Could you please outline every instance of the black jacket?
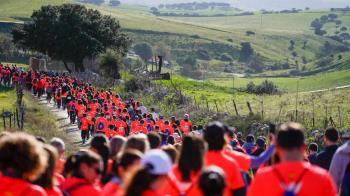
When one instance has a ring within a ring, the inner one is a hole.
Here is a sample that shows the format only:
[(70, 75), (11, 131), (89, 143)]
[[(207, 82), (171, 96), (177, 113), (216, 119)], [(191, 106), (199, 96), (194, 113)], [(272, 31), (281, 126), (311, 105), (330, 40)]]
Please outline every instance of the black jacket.
[(329, 170), (329, 169), (333, 156), (335, 153), (338, 147), (337, 145), (333, 145), (326, 147), (324, 150), (317, 155), (316, 165), (317, 165), (327, 170)]

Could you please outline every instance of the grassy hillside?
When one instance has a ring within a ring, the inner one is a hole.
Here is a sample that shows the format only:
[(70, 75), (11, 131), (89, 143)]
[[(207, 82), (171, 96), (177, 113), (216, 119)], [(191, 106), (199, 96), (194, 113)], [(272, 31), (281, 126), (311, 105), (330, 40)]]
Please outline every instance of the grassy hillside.
[[(265, 65), (270, 66), (283, 63), (287, 60), (293, 64), (297, 60), (302, 68), (303, 65), (308, 70), (318, 69), (318, 63), (316, 55), (327, 40), (334, 47), (342, 45), (340, 43), (330, 39), (314, 35), (310, 27), (311, 21), (321, 16), (330, 13), (326, 11), (312, 12), (304, 12), (293, 14), (275, 14), (240, 16), (212, 17), (156, 17), (149, 13), (149, 8), (144, 6), (137, 6), (125, 5), (115, 8), (110, 7), (106, 5), (98, 6), (90, 4), (86, 4), (88, 7), (100, 10), (104, 14), (111, 15), (117, 18), (120, 22), (123, 28), (131, 35), (135, 42), (145, 41), (155, 45), (161, 43), (170, 47), (173, 54), (171, 59), (175, 61), (179, 57), (190, 55), (196, 55), (197, 50), (206, 50), (212, 59), (218, 59), (222, 53), (227, 52), (236, 62), (238, 59), (241, 42), (251, 42), (253, 49), (262, 56)], [(71, 2), (71, 0), (34, 0), (29, 3), (25, 0), (18, 0), (14, 1), (6, 0), (0, 1), (0, 20), (23, 20), (23, 17), (29, 17), (33, 9), (38, 9), (40, 5), (57, 4)], [(339, 17), (345, 25), (350, 25), (350, 13), (343, 14), (338, 12)], [(294, 50), (297, 54), (296, 58), (292, 56), (292, 51), (288, 49), (291, 39), (295, 42)], [(228, 62), (216, 61), (215, 62), (224, 66), (228, 65)], [(255, 35), (247, 36), (246, 31), (254, 31)], [(303, 57), (307, 61), (307, 65), (301, 64)], [(305, 41), (308, 41), (304, 49), (303, 46)], [(333, 28), (326, 26), (326, 30)], [(211, 65), (213, 61), (206, 62)]]
[[(252, 106), (253, 113), (261, 115), (263, 110), (264, 115), (264, 119), (268, 119), (277, 122), (295, 120), (295, 111), (297, 106), (298, 114), (298, 121), (303, 123), (307, 128), (312, 128), (312, 116), (315, 116), (315, 127), (325, 127), (324, 123), (326, 118), (332, 117), (337, 127), (344, 127), (349, 126), (348, 112), (350, 111), (350, 106), (348, 103), (348, 97), (349, 89), (341, 90), (328, 91), (316, 93), (290, 93), (286, 93), (279, 95), (269, 95), (261, 96), (239, 92), (232, 90), (232, 79), (230, 87), (227, 80), (226, 86), (220, 84), (223, 82), (206, 82), (190, 80), (178, 77), (176, 77), (171, 81), (161, 81), (162, 84), (171, 88), (175, 85), (177, 89), (181, 89), (183, 93), (195, 100), (198, 105), (203, 108), (207, 108), (207, 101), (210, 110), (235, 114), (233, 104), (233, 100), (235, 100), (239, 114), (244, 116), (249, 114), (247, 102)], [(320, 76), (316, 78), (305, 79), (305, 81), (300, 80), (300, 87), (305, 89), (309, 86), (318, 84), (317, 80), (322, 80), (323, 83), (341, 83), (343, 79), (338, 80), (334, 78), (337, 74), (347, 74), (338, 72), (331, 75), (333, 76)], [(280, 78), (275, 80), (283, 83), (284, 78)], [(293, 83), (289, 82), (287, 85), (291, 88)], [(237, 85), (241, 82), (237, 81)]]
[(33, 10), (38, 9), (43, 5), (57, 5), (69, 2), (72, 2), (72, 0), (1, 0), (0, 3), (0, 21), (16, 21), (21, 20), (30, 16)]

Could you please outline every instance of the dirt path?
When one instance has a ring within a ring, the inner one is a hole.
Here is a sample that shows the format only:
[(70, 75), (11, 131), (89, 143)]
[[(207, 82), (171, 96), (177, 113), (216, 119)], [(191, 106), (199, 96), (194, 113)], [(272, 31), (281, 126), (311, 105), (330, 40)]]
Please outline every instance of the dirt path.
[(66, 110), (60, 109), (58, 109), (52, 101), (50, 104), (47, 103), (46, 96), (45, 96), (40, 99), (41, 100), (37, 99), (39, 103), (45, 107), (55, 116), (61, 130), (67, 134), (67, 138), (69, 138), (72, 144), (76, 145), (79, 148), (85, 148), (88, 146), (89, 142), (88, 143), (87, 141), (85, 145), (82, 144), (81, 136), (80, 135), (80, 131), (77, 125), (78, 124), (71, 124), (68, 116)]

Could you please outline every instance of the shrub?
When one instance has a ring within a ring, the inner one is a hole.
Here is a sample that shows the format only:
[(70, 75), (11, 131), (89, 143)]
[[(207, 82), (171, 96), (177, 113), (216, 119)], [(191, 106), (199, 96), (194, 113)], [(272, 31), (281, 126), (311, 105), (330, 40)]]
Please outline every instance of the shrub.
[(249, 82), (244, 90), (245, 92), (250, 93), (261, 95), (262, 94), (276, 94), (280, 92), (281, 92), (277, 86), (271, 81), (265, 80), (259, 85), (255, 85), (253, 81)]
[(223, 53), (220, 57), (220, 60), (225, 61), (232, 61), (232, 57), (228, 54), (227, 53)]

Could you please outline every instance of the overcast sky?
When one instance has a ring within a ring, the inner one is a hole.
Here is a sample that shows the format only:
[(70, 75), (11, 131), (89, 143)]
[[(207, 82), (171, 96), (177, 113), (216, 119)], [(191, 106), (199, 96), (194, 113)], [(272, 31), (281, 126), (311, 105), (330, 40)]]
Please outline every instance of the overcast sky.
[[(237, 7), (246, 10), (255, 10), (266, 9), (271, 10), (271, 9), (275, 10), (295, 8), (300, 8), (304, 9), (305, 7), (309, 7), (313, 9), (327, 8), (336, 7), (341, 7), (350, 6), (350, 0), (204, 0), (206, 2), (225, 2), (230, 3), (233, 7)], [(192, 2), (196, 1), (199, 2), (203, 2), (203, 0), (121, 0), (122, 2), (127, 3), (141, 4), (152, 5), (158, 5), (162, 3), (173, 3), (188, 2)]]

